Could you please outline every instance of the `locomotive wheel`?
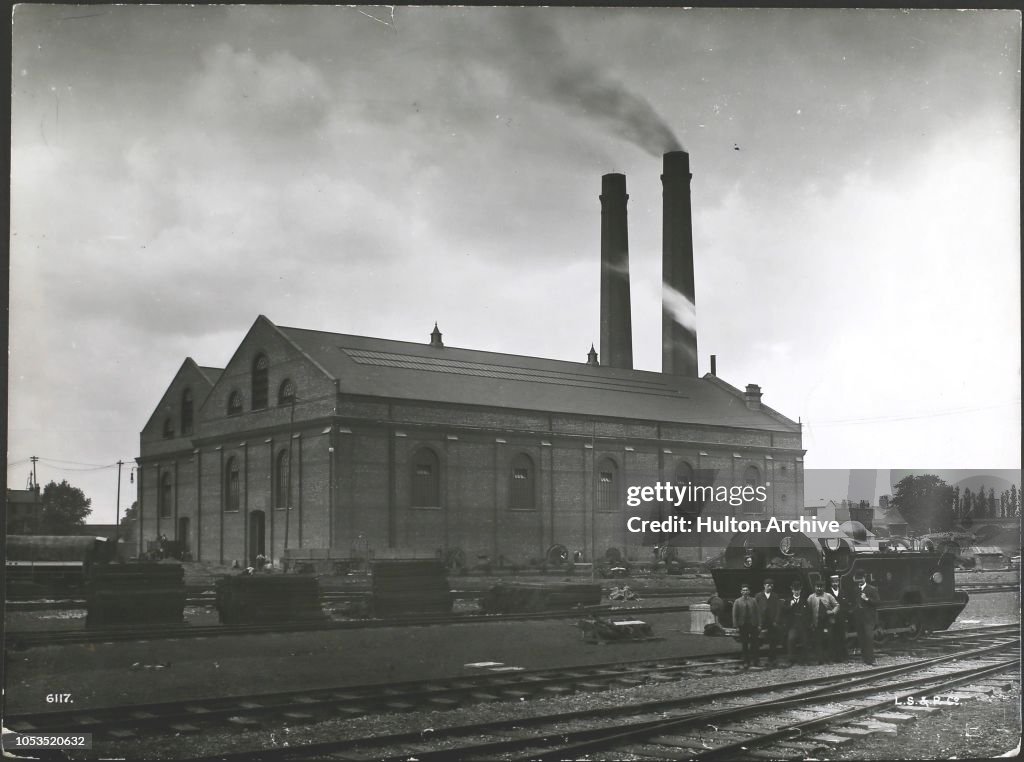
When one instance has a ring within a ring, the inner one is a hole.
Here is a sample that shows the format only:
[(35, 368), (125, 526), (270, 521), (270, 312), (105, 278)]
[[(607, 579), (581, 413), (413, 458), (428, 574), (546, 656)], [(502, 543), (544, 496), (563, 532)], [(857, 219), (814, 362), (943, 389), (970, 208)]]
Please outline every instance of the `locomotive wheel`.
[(881, 624), (875, 626), (876, 627), (873, 634), (873, 639), (876, 644), (881, 644), (887, 639), (888, 635), (883, 629)]
[(909, 624), (912, 629), (906, 636), (909, 640), (918, 640), (925, 632), (925, 628), (923, 623), (920, 619), (916, 619)]

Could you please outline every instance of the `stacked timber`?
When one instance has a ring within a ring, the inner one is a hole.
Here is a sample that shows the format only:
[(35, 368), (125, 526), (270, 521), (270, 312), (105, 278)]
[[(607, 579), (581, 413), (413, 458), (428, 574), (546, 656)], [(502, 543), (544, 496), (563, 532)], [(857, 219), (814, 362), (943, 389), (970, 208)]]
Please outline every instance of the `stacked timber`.
[(179, 564), (144, 563), (95, 565), (91, 568), (86, 586), (87, 627), (108, 627), (126, 625), (182, 625), (186, 596), (183, 567)]
[(216, 605), (221, 623), (230, 625), (241, 624), (266, 624), (321, 620), (326, 617), (321, 607), (319, 585), (316, 577), (303, 575), (277, 575), (261, 574), (224, 577), (218, 580), (216, 586)]
[(592, 583), (566, 583), (517, 582), (513, 583), (500, 583), (491, 588), (481, 601), (482, 609), (488, 613), (524, 613), (557, 610), (567, 610), (589, 606), (595, 606), (601, 604), (602, 592), (600, 584)]
[(452, 597), (449, 587), (444, 564), (437, 560), (391, 560), (373, 562), (371, 566), (373, 606), (375, 615), (383, 617), (416, 614), (449, 614), (452, 608)]

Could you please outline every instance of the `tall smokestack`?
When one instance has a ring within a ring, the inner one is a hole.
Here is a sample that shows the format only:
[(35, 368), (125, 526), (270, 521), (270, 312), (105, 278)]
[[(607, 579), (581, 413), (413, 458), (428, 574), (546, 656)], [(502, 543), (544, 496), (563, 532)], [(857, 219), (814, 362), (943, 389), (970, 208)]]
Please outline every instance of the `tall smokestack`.
[(673, 151), (663, 155), (663, 187), (663, 354), (662, 373), (697, 377), (697, 344), (690, 186), (689, 155), (684, 151)]
[(624, 174), (613, 173), (602, 176), (601, 208), (600, 355), (602, 364), (610, 367), (632, 369), (633, 365), (628, 249), (626, 180)]

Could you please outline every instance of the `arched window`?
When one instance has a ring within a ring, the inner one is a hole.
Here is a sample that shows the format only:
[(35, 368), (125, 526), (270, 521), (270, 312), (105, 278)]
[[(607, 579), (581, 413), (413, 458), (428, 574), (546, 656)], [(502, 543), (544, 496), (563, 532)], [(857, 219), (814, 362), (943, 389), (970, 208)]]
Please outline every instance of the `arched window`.
[(677, 466), (675, 474), (675, 486), (684, 486), (693, 482), (695, 473), (693, 467), (686, 461), (680, 461)]
[(171, 473), (165, 472), (161, 477), (159, 485), (158, 506), (160, 518), (168, 518), (172, 517), (172, 488)]
[(174, 438), (174, 429), (173, 422), (172, 418), (168, 416), (164, 421), (163, 426), (162, 434), (164, 439)]
[(605, 512), (617, 511), (619, 507), (618, 481), (618, 466), (611, 458), (605, 457), (599, 461), (597, 471), (597, 510)]
[(295, 385), (290, 379), (285, 379), (279, 387), (278, 398), (278, 405), (290, 405), (296, 400)]
[(184, 437), (193, 433), (193, 396), (191, 390), (187, 388), (183, 392), (182, 396), (181, 419), (181, 432)]
[(411, 505), (415, 507), (436, 507), (440, 505), (440, 464), (439, 459), (435, 452), (429, 448), (424, 447), (416, 451), (412, 463), (412, 490)]
[(228, 461), (226, 465), (224, 479), (224, 511), (238, 511), (240, 508), (240, 477), (238, 465), (236, 458), (232, 457)]
[(688, 515), (692, 516), (701, 512), (707, 503), (705, 499), (694, 497), (693, 487), (697, 486), (694, 482), (696, 475), (695, 468), (688, 462), (684, 460), (677, 464), (674, 475), (674, 485), (678, 488), (687, 490), (681, 494), (686, 496), (680, 501), (676, 500), (671, 502), (670, 512), (677, 515)]
[(266, 355), (260, 354), (254, 359), (252, 374), (252, 396), (251, 405), (253, 410), (264, 409), (268, 406), (268, 392), (269, 384), (268, 373), (269, 363)]
[(227, 406), (227, 415), (237, 415), (242, 413), (243, 406), (241, 393), (233, 389), (229, 395)]
[(290, 487), (290, 457), (288, 449), (282, 449), (278, 454), (275, 461), (274, 480), (275, 507), (280, 508), (285, 508), (289, 505)]
[(523, 452), (513, 457), (510, 478), (510, 490), (509, 507), (513, 509), (532, 509), (536, 508), (535, 485), (535, 475), (533, 463), (530, 457)]

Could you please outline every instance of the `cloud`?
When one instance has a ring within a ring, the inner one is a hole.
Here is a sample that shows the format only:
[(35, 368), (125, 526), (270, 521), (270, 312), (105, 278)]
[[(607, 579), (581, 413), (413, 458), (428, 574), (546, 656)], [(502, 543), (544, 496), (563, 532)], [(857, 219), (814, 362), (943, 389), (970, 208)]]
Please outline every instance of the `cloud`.
[(244, 133), (265, 130), (276, 135), (286, 134), (292, 139), (302, 140), (305, 134), (317, 128), (331, 109), (330, 89), (318, 69), (287, 52), (275, 52), (262, 60), (249, 51), (237, 51), (225, 43), (205, 52), (202, 57), (203, 67), (196, 79), (188, 103), (194, 118), (206, 129), (227, 129)]

